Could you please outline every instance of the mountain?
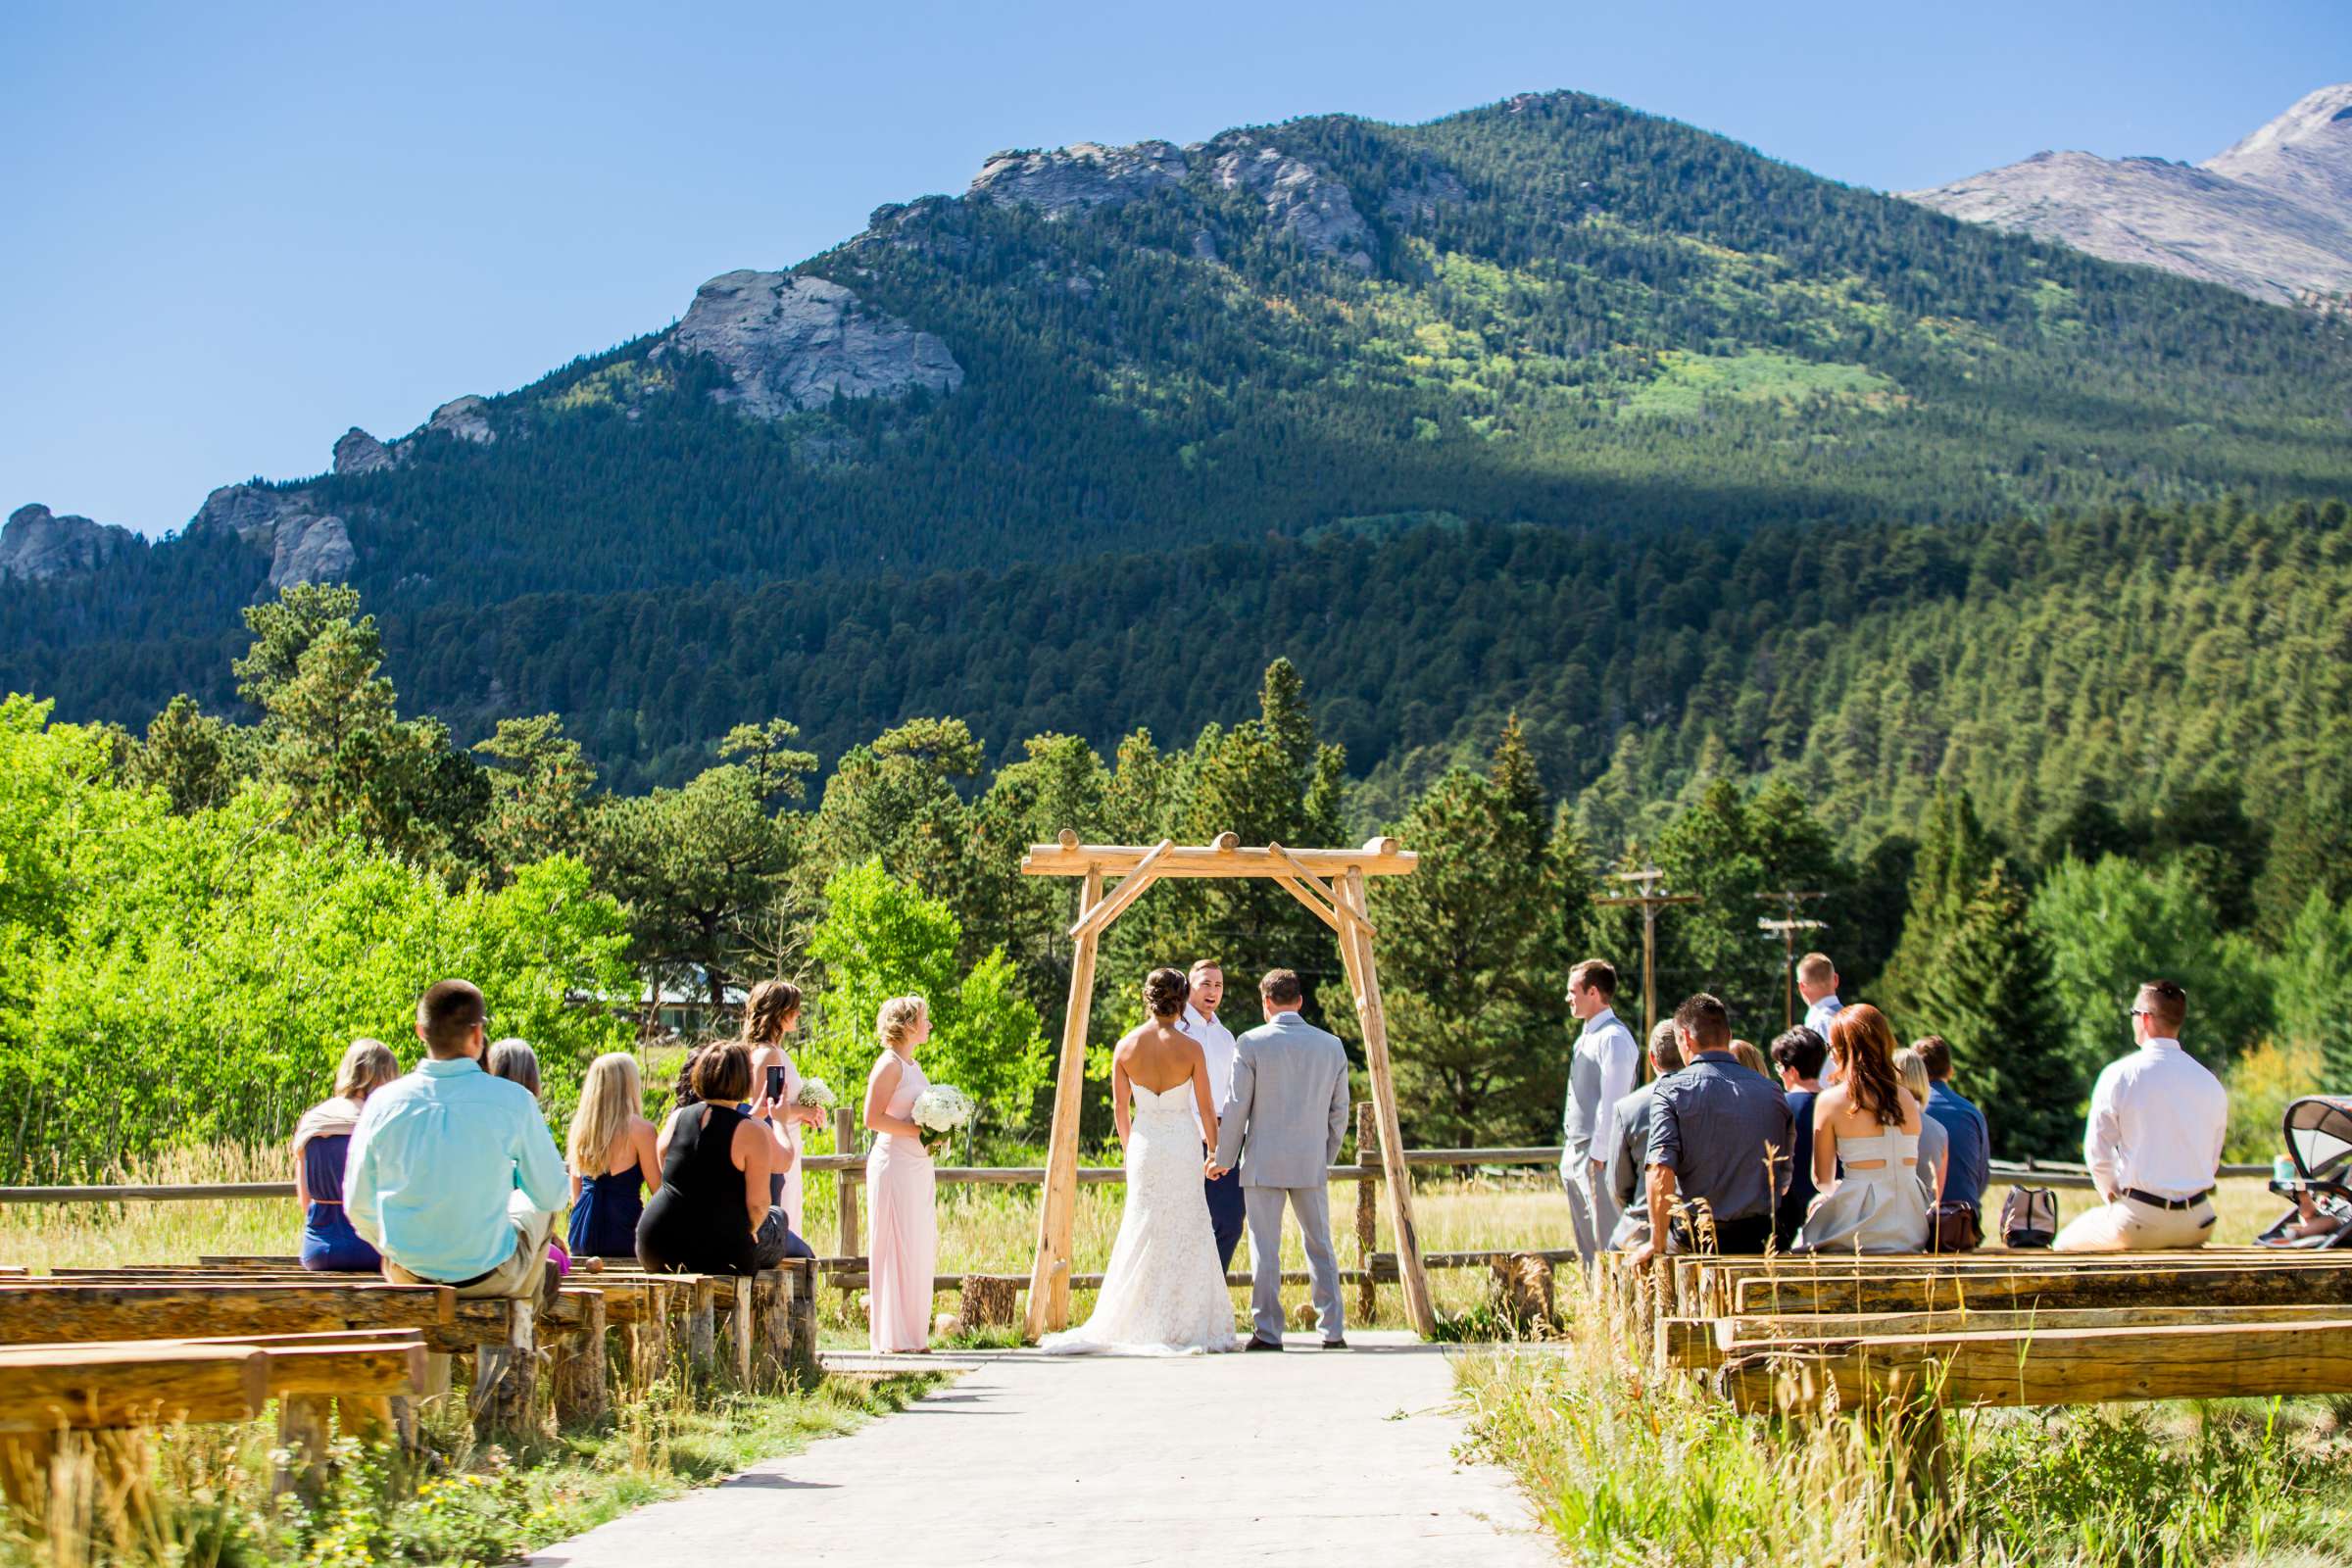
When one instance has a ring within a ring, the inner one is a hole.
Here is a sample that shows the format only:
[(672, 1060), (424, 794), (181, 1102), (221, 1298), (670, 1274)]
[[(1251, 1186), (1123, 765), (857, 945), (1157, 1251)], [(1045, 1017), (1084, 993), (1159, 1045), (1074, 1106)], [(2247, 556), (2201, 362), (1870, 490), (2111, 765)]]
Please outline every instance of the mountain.
[(1953, 217), (2062, 243), (2107, 260), (2144, 265), (2226, 286), (2273, 304), (2340, 304), (2352, 290), (2352, 82), (2319, 89), (2230, 149), (2196, 166), (2144, 157), (2110, 160), (2081, 151), (2049, 152), (1937, 188), (1909, 193), (1910, 198)]
[[(503, 711), (559, 710), (614, 782), (637, 786), (688, 772), (731, 722), (781, 711), (832, 746), (939, 704), (985, 706), (997, 756), (1042, 726), (1114, 735), (1133, 712), (1195, 725), (1247, 694), (1181, 675), (1168, 695), (1138, 691), (1125, 649), (1152, 646), (1171, 672), (1198, 657), (1155, 624), (1253, 565), (1331, 554), (1383, 583), (1465, 540), (1551, 540), (1506, 557), (1557, 587), (1584, 552), (1660, 562), (1660, 592), (1702, 597), (1718, 541), (1785, 527), (1880, 542), (2070, 510), (2182, 504), (2227, 492), (2281, 504), (2352, 493), (2352, 336), (2342, 322), (1976, 226), (1776, 163), (1729, 140), (1582, 94), (1549, 92), (1406, 127), (1334, 115), (1230, 131), (1200, 143), (1014, 149), (990, 157), (964, 193), (879, 207), (859, 235), (794, 268), (725, 271), (700, 288), (679, 320), (502, 395), (461, 397), (397, 440), (347, 432), (324, 474), (217, 489), (179, 534), (35, 579), (0, 574), (0, 686), (56, 696), (62, 713), (140, 724), (180, 689), (225, 710), (241, 608), (287, 582), (347, 578), (380, 616), (399, 687), (473, 735)], [(1428, 667), (1343, 594), (1267, 607), (1249, 646), (1320, 638), (1325, 694), (1360, 770), (1400, 765), (1512, 685), (1474, 624)], [(1694, 624), (1625, 589), (1629, 699), (1577, 740), (1577, 768), (1599, 765), (1614, 728), (1678, 723)], [(1118, 574), (1118, 620), (1061, 612), (1102, 572)]]

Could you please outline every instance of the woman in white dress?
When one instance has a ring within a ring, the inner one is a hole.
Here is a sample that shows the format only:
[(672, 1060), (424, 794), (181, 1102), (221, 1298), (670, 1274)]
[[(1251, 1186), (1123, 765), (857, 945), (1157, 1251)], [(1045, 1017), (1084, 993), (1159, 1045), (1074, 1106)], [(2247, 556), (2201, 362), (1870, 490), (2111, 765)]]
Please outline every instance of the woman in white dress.
[(1151, 1019), (1119, 1041), (1113, 1056), (1113, 1115), (1125, 1150), (1126, 1195), (1121, 1225), (1095, 1310), (1084, 1325), (1043, 1338), (1041, 1348), (1051, 1353), (1190, 1354), (1236, 1348), (1234, 1307), (1219, 1261), (1202, 1180), (1202, 1139), (1215, 1148), (1217, 1119), (1200, 1046), (1176, 1026), (1190, 995), (1186, 976), (1170, 967), (1153, 970), (1143, 989)]
[(1921, 1106), (1900, 1082), (1893, 1060), (1896, 1048), (1891, 1027), (1876, 1006), (1856, 1004), (1842, 1008), (1832, 1023), (1831, 1044), (1840, 1076), (1815, 1100), (1813, 1156), (1818, 1193), (1792, 1246), (1799, 1252), (1911, 1253), (1925, 1251), (1930, 1228), (1930, 1207), (1919, 1170)]

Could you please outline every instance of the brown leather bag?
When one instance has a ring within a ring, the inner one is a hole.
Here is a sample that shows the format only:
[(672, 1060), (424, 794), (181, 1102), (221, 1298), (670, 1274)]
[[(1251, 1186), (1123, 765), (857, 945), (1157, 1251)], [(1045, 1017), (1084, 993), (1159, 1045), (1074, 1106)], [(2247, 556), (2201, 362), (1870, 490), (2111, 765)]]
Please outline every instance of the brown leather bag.
[(1983, 1241), (1979, 1211), (1975, 1204), (1959, 1200), (1944, 1200), (1936, 1204), (1931, 1216), (1930, 1250), (1936, 1252), (1971, 1252), (1981, 1246)]

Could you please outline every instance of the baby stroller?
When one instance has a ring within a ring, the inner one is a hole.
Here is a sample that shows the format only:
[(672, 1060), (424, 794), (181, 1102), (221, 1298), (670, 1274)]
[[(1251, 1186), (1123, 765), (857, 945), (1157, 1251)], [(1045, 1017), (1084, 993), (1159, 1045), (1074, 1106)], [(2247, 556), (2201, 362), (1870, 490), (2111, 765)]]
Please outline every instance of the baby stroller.
[[(2294, 1101), (2284, 1112), (2282, 1131), (2295, 1176), (2271, 1180), (2270, 1191), (2297, 1204), (2255, 1240), (2259, 1246), (2304, 1249), (2352, 1249), (2352, 1096), (2311, 1096)], [(2317, 1223), (2333, 1222), (2323, 1234), (2303, 1234)]]

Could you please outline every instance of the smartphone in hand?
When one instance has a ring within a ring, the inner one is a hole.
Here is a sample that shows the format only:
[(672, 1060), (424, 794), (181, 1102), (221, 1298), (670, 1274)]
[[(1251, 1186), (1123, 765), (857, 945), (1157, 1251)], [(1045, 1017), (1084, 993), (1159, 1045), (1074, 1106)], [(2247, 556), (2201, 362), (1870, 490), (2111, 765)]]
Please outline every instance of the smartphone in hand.
[(766, 1069), (765, 1097), (772, 1102), (781, 1102), (785, 1095), (786, 1077), (786, 1068), (781, 1064), (771, 1064)]

